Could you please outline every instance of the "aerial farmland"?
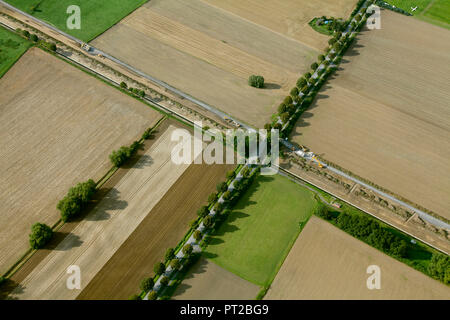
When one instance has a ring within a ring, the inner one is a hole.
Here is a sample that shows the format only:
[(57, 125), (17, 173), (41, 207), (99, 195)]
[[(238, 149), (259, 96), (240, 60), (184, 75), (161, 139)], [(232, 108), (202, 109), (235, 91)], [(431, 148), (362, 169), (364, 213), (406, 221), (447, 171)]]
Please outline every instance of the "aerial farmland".
[[(110, 53), (152, 76), (159, 78), (177, 88), (251, 125), (262, 127), (275, 111), (278, 104), (295, 84), (300, 74), (306, 71), (326, 44), (326, 37), (314, 31), (309, 31), (323, 41), (316, 47), (274, 31), (264, 26), (212, 5), (207, 1), (191, 1), (150, 1), (93, 41), (92, 45)], [(259, 90), (248, 86), (247, 79), (252, 74), (262, 74), (267, 84), (265, 89)], [(312, 29), (307, 25), (309, 15), (301, 23), (301, 29)], [(341, 15), (347, 15), (349, 10), (342, 10)]]
[[(284, 177), (277, 176), (273, 177), (259, 177), (249, 190), (237, 204), (226, 220), (209, 240), (205, 254), (175, 291), (174, 297), (181, 299), (187, 298), (204, 299), (230, 299), (230, 294), (237, 292), (236, 299), (254, 299), (261, 288), (270, 284), (300, 232), (300, 225), (306, 224), (314, 209), (316, 203), (312, 193)], [(218, 277), (223, 279), (215, 281), (211, 286), (211, 277)], [(204, 289), (209, 282), (208, 290), (199, 291), (199, 287)], [(259, 234), (265, 234), (264, 239), (260, 238)], [(254, 297), (248, 297), (251, 292)], [(272, 214), (276, 210), (276, 215)]]
[(342, 61), (341, 68), (336, 74), (322, 89), (315, 102), (308, 111), (304, 113), (291, 137), (296, 141), (309, 147), (326, 159), (347, 169), (446, 218), (450, 219), (450, 203), (447, 198), (450, 187), (450, 134), (450, 111), (449, 107), (450, 95), (448, 88), (450, 76), (444, 65), (450, 65), (450, 31), (425, 22), (384, 10), (382, 16), (383, 27), (379, 30), (364, 30)]
[[(234, 167), (227, 165), (201, 165), (191, 164), (183, 172), (176, 181), (161, 178), (160, 181), (173, 182), (170, 188), (152, 209), (148, 210), (145, 218), (91, 281), (77, 297), (77, 299), (126, 299), (136, 292), (142, 279), (151, 275), (151, 267), (163, 257), (167, 247), (175, 247), (186, 232), (189, 222), (196, 218), (196, 212), (199, 207), (204, 204), (208, 196), (215, 190), (216, 184), (224, 178), (227, 171)], [(148, 186), (154, 188), (159, 184), (153, 183)], [(161, 141), (162, 145), (168, 141)], [(170, 175), (175, 175), (174, 171)]]
[[(148, 316), (161, 312), (170, 319), (226, 316), (284, 318), (281, 311), (302, 314), (312, 305), (312, 312), (354, 313), (354, 309), (327, 307), (332, 300), (450, 300), (450, 71), (450, 2), (442, 0), (238, 0), (0, 0), (0, 231), (0, 300), (75, 300), (81, 311), (85, 300), (136, 300), (134, 307), (144, 306)], [(419, 308), (398, 307), (404, 318)], [(117, 302), (105, 308), (93, 308), (115, 313)], [(234, 300), (264, 300), (251, 303), (228, 304)], [(432, 305), (433, 316), (446, 308)], [(272, 300), (286, 300), (281, 309)], [(323, 300), (311, 303), (298, 300)]]
[(56, 208), (57, 203), (72, 185), (91, 178), (97, 181), (110, 169), (108, 155), (111, 151), (138, 138), (147, 128), (151, 127), (162, 117), (159, 113), (127, 96), (121, 94), (114, 89), (53, 56), (33, 47), (0, 79), (0, 103), (2, 110), (0, 117), (1, 128), (0, 137), (2, 144), (0, 160), (2, 168), (2, 182), (0, 191), (3, 207), (0, 217), (2, 226), (1, 234), (0, 269), (3, 273), (21, 256), (28, 246), (27, 234), (32, 224), (39, 221), (52, 225), (59, 219), (59, 213)]
[[(186, 230), (186, 224), (195, 217), (195, 210), (212, 190), (219, 179), (223, 177), (227, 168), (209, 166), (211, 171), (210, 178), (204, 180), (205, 186), (194, 190), (191, 185), (195, 179), (195, 175), (203, 171), (197, 166), (192, 167), (193, 172), (184, 174), (190, 165), (175, 165), (170, 159), (170, 151), (177, 142), (171, 140), (171, 134), (177, 126), (169, 125), (158, 129), (162, 131), (157, 139), (132, 167), (128, 169), (90, 213), (41, 261), (33, 269), (20, 283), (17, 290), (11, 292), (11, 297), (22, 299), (75, 299), (79, 294), (81, 299), (126, 299), (139, 288), (139, 282), (148, 270), (148, 265), (152, 265), (163, 256), (167, 244), (176, 243)], [(66, 268), (74, 263), (83, 269), (83, 292), (71, 291), (66, 289)], [(130, 274), (137, 280), (123, 279), (124, 285), (114, 275), (122, 275), (107, 269), (115, 269), (125, 264), (123, 272), (128, 274), (130, 259), (136, 260), (133, 264), (136, 270)], [(179, 207), (171, 195), (186, 196), (181, 190), (190, 190), (194, 192), (193, 202), (185, 202), (186, 208)], [(148, 252), (148, 257), (141, 257), (141, 250)], [(166, 212), (173, 212), (169, 220)], [(200, 190), (200, 194), (195, 197), (195, 190)], [(172, 190), (173, 186), (179, 190)], [(168, 200), (163, 200), (166, 195)]]
[[(271, 286), (265, 298), (277, 300), (292, 299), (389, 299), (450, 299), (450, 291), (446, 286), (410, 268), (372, 248), (364, 243), (355, 239), (328, 223), (316, 217), (312, 217), (300, 235)], [(376, 265), (380, 267), (383, 277), (381, 290), (368, 290), (366, 286), (367, 267), (371, 265)]]
[(241, 1), (237, 0), (201, 0), (204, 2), (221, 9), (266, 28), (274, 32), (295, 40), (321, 52), (327, 45), (328, 37), (316, 32), (307, 25), (313, 18), (321, 16), (330, 16), (338, 18), (344, 18), (348, 17), (354, 8), (356, 2), (352, 0), (320, 0), (320, 2), (313, 2), (306, 0), (294, 0), (276, 1), (264, 0), (260, 1), (256, 0)]

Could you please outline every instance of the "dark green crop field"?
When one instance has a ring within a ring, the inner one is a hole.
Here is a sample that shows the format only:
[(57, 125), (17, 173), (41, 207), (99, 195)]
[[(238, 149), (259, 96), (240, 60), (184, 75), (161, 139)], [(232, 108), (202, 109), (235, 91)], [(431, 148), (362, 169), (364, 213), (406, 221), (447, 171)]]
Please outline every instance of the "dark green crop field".
[(32, 46), (32, 43), (22, 38), (16, 34), (5, 29), (0, 27), (0, 76), (1, 78), (27, 50), (28, 48)]

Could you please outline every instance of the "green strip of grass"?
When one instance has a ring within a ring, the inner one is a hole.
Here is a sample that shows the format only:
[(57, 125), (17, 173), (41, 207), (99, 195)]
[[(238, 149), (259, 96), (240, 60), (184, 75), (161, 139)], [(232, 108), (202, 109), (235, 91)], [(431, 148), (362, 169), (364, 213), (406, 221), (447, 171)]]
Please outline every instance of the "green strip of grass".
[[(136, 9), (148, 1), (146, 0), (6, 0), (7, 2), (23, 11), (49, 23), (63, 31), (86, 42), (90, 41), (107, 30)], [(81, 29), (77, 29), (71, 30), (67, 28), (67, 20), (69, 16), (66, 9), (72, 5), (76, 5), (80, 7), (81, 13)]]
[(24, 53), (33, 45), (31, 42), (24, 39), (18, 35), (0, 26), (0, 78), (5, 74)]
[(224, 268), (257, 285), (266, 286), (271, 283), (298, 236), (302, 228), (313, 212), (317, 203), (312, 192), (282, 176), (259, 176), (237, 204), (224, 222), (210, 240), (205, 252), (205, 256)]

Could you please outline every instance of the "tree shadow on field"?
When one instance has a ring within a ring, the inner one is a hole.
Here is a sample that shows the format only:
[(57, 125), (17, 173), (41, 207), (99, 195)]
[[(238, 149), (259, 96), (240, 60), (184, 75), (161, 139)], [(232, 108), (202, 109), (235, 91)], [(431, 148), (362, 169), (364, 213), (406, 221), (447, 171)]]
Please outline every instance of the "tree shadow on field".
[(260, 175), (253, 181), (249, 189), (243, 194), (241, 198), (233, 208), (233, 213), (230, 214), (234, 214), (236, 210), (242, 210), (252, 205), (256, 204), (256, 202), (249, 199), (260, 189), (261, 185), (261, 184), (270, 182), (270, 181), (274, 180), (274, 178), (270, 176), (264, 176)]
[(218, 237), (210, 237), (208, 241), (208, 245), (217, 245), (221, 244), (225, 242), (224, 240)]
[[(344, 57), (351, 57), (360, 55), (358, 48), (360, 48), (365, 47), (357, 43), (355, 43), (351, 45), (349, 49), (345, 52)], [(354, 40), (357, 41), (357, 38)], [(341, 62), (342, 64), (342, 59)]]
[(15, 292), (13, 293), (19, 295), (23, 293), (25, 287), (21, 284), (15, 281), (10, 279), (6, 279), (5, 282), (0, 285), (0, 300), (16, 300), (20, 299), (16, 296), (9, 296), (14, 290)]
[(208, 251), (204, 251), (203, 256), (207, 259), (213, 259), (218, 257), (218, 255), (214, 253)]
[[(72, 233), (61, 232), (57, 232), (54, 234), (55, 240), (56, 241), (52, 241), (47, 247), (46, 245), (46, 249), (60, 251), (68, 251), (73, 248), (80, 247), (83, 243), (79, 236)], [(64, 244), (64, 246), (62, 246), (58, 247), (59, 244)], [(62, 241), (64, 238), (64, 242)]]
[[(189, 289), (193, 286), (186, 284), (184, 281), (179, 284), (178, 285), (172, 297), (173, 298), (176, 300), (176, 297), (183, 294)], [(187, 278), (186, 276), (185, 280)]]
[(150, 166), (154, 163), (154, 160), (148, 155), (142, 155), (139, 159), (132, 167), (134, 169), (143, 169)]
[(263, 88), (262, 89), (270, 90), (274, 90), (282, 88), (281, 87), (281, 86), (275, 83), (265, 83)]
[(99, 221), (106, 220), (110, 218), (111, 214), (106, 211), (113, 210), (124, 210), (128, 206), (128, 202), (124, 201), (125, 200), (120, 200), (120, 192), (115, 188), (110, 188), (105, 191), (106, 193), (99, 205), (98, 204), (96, 210), (87, 215), (85, 219), (88, 221)]
[(191, 271), (185, 276), (185, 279), (188, 279), (195, 278), (196, 275), (206, 272), (207, 268), (207, 264), (212, 262), (208, 262), (205, 258), (203, 253), (202, 255), (203, 255), (195, 265), (191, 267)]

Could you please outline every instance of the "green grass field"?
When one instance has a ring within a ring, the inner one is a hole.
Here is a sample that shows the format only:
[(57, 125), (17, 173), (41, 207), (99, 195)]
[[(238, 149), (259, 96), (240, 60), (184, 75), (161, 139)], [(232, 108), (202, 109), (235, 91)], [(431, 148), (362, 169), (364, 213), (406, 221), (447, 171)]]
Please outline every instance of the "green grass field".
[(260, 285), (267, 285), (271, 283), (293, 244), (301, 231), (300, 222), (305, 223), (314, 211), (316, 204), (313, 193), (301, 186), (281, 176), (259, 176), (239, 201), (228, 218), (220, 227), (211, 240), (205, 252), (205, 256), (226, 269), (253, 283)]
[[(56, 0), (5, 0), (10, 4), (32, 15), (53, 25), (61, 30), (86, 42), (90, 41), (108, 29), (137, 8), (144, 4), (147, 0)], [(69, 16), (66, 12), (69, 5), (78, 5), (81, 10), (81, 30), (69, 30), (67, 27), (67, 20)]]
[(24, 39), (12, 32), (1, 27), (0, 28), (0, 78), (5, 74), (24, 53), (32, 46), (31, 42)]
[[(387, 2), (395, 6), (413, 14), (417, 18), (443, 27), (450, 28), (450, 0), (384, 0)], [(416, 11), (412, 12), (411, 7), (417, 7)]]

